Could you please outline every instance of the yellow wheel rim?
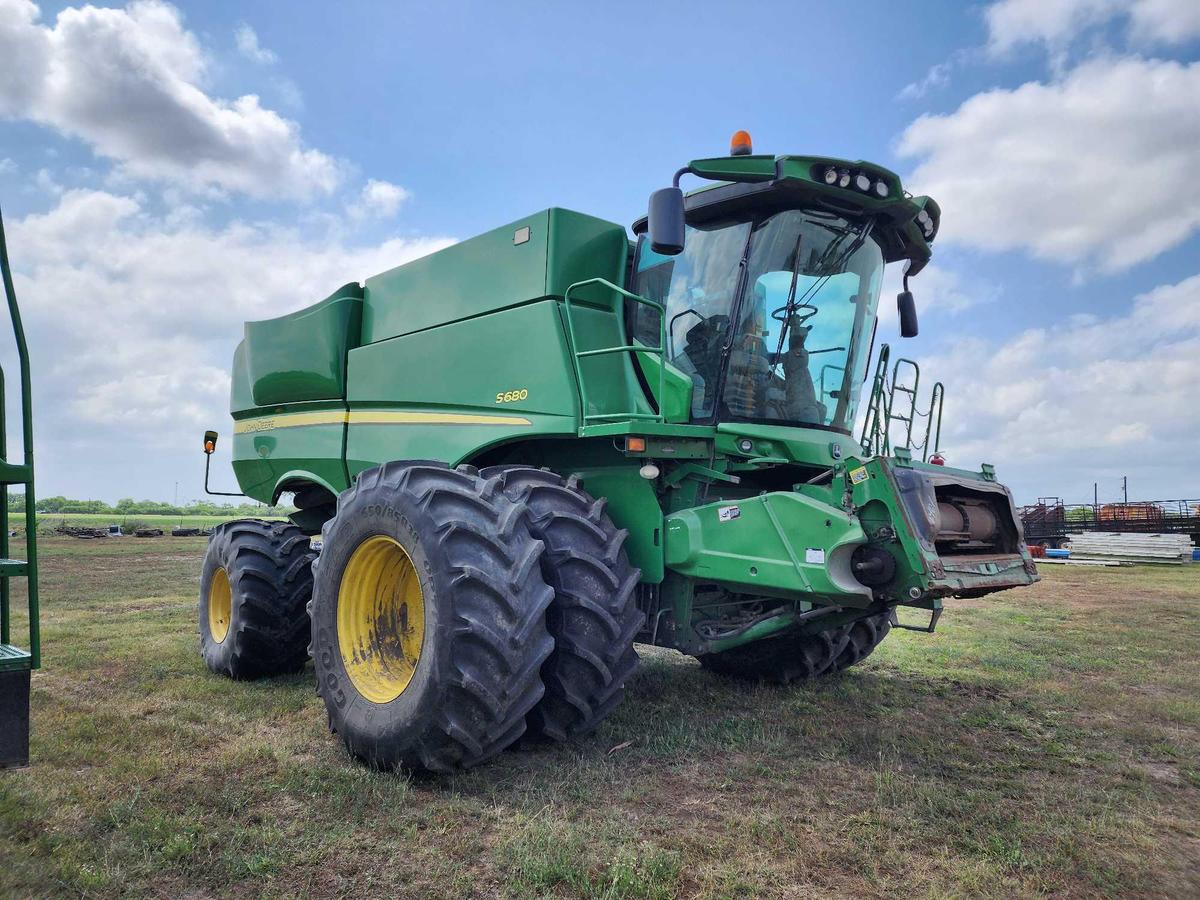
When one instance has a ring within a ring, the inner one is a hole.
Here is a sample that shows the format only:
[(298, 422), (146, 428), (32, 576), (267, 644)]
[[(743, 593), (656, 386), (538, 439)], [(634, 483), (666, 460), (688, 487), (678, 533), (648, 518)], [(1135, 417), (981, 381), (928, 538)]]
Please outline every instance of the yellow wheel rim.
[(337, 624), (339, 650), (346, 672), (357, 691), (369, 701), (382, 704), (396, 699), (409, 685), (421, 653), (425, 628), (423, 591), (409, 555), (399, 543), (390, 537), (377, 535), (362, 542), (353, 552), (344, 570), (338, 595)]
[(208, 621), (211, 637), (217, 643), (223, 643), (228, 633), (231, 621), (232, 595), (229, 579), (226, 570), (222, 567), (216, 569), (211, 579), (208, 597)]

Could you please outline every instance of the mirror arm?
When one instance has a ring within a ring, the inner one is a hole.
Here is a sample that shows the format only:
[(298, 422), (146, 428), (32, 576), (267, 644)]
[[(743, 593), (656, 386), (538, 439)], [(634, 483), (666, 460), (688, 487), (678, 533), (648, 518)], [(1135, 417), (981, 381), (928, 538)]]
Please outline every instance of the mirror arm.
[(205, 435), (204, 445), (205, 463), (204, 489), (206, 494), (214, 496), (226, 496), (241, 497), (248, 496), (243, 493), (237, 492), (228, 492), (214, 491), (209, 489), (209, 481), (211, 457), (215, 451), (218, 435), (216, 431), (207, 431)]

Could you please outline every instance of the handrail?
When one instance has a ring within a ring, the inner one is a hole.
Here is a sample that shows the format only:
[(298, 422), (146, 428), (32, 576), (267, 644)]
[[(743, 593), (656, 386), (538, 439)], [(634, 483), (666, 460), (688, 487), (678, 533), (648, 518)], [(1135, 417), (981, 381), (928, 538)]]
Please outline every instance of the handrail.
[[(889, 382), (890, 346), (885, 343), (881, 347), (872, 384), (871, 393), (860, 442), (864, 454), (885, 456), (891, 453), (890, 431), (893, 420), (903, 422), (906, 428), (904, 438), (909, 451), (922, 450), (922, 462), (928, 462), (930, 455), (939, 451), (945, 388), (942, 382), (936, 382), (931, 392), (928, 409), (923, 412), (918, 408), (920, 369), (915, 361), (905, 358), (897, 359), (890, 369), (891, 375)], [(910, 395), (909, 414), (905, 416), (896, 412), (895, 395), (897, 391)], [(913, 426), (918, 417), (926, 419), (924, 438), (921, 444), (913, 446)], [(912, 386), (898, 384), (898, 377), (902, 364), (910, 366), (914, 373)]]
[[(930, 454), (939, 452), (940, 446), (940, 432), (942, 421), (942, 414), (944, 395), (944, 385), (940, 381), (935, 383), (930, 396), (930, 404), (928, 413), (925, 438), (922, 446), (923, 450), (922, 461), (928, 461)], [(933, 436), (933, 445), (930, 444), (931, 431)], [(936, 431), (934, 427), (935, 410), (936, 412)]]
[(888, 366), (890, 358), (890, 345), (884, 342), (880, 348), (875, 373), (872, 381), (871, 396), (860, 442), (864, 455), (887, 455), (890, 450), (886, 424), (890, 419), (890, 411), (886, 386)]
[[(569, 286), (563, 296), (568, 335), (571, 346), (577, 391), (579, 397), (581, 426), (590, 422), (636, 419), (657, 422), (664, 422), (666, 379), (666, 322), (664, 305), (626, 290), (603, 278), (597, 277), (577, 282)], [(583, 351), (579, 351), (571, 308), (571, 292), (593, 284), (599, 284), (630, 300), (650, 306), (659, 312), (659, 342), (657, 347), (637, 345), (623, 345)], [(631, 412), (588, 415), (588, 394), (581, 364), (581, 359), (622, 352), (644, 352), (657, 354), (660, 360), (659, 373), (659, 388), (657, 398), (658, 414)]]
[[(25, 518), (27, 542), (27, 598), (28, 602), (31, 664), (34, 669), (40, 667), (40, 637), (38, 592), (37, 587), (36, 507), (34, 487), (34, 477), (31, 376), (27, 345), (12, 278), (3, 227), (2, 213), (0, 215), (0, 269), (19, 358), (22, 405), (22, 420), (24, 463), (27, 470), (25, 485)], [(7, 484), (0, 491), (0, 498), (7, 518)], [(8, 529), (3, 529), (3, 549), (7, 549)], [(7, 589), (8, 577), (1, 579)]]
[[(907, 358), (898, 358), (895, 363), (892, 370), (891, 387), (891, 395), (889, 405), (889, 419), (905, 422), (907, 426), (905, 436), (905, 447), (912, 449), (912, 432), (914, 420), (918, 414), (917, 403), (920, 380), (920, 370), (917, 363)], [(895, 414), (895, 394), (897, 390), (910, 395), (911, 401), (908, 418)], [(912, 370), (914, 374), (913, 382), (911, 387), (900, 385), (898, 376), (902, 364), (907, 364)]]

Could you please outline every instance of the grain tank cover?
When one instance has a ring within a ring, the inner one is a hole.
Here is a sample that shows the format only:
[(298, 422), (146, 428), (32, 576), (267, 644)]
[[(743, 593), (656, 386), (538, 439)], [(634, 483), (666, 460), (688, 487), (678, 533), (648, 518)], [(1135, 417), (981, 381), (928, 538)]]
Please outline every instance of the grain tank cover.
[(347, 352), (359, 345), (363, 289), (358, 283), (350, 283), (340, 288), (322, 302), (279, 318), (246, 323), (244, 344), (242, 348), (254, 405), (265, 406), (305, 401), (340, 399), (345, 397)]
[(623, 226), (569, 210), (552, 207), (366, 280), (361, 343), (368, 344), (548, 297), (561, 297), (570, 284), (599, 276), (621, 285), (629, 242)]

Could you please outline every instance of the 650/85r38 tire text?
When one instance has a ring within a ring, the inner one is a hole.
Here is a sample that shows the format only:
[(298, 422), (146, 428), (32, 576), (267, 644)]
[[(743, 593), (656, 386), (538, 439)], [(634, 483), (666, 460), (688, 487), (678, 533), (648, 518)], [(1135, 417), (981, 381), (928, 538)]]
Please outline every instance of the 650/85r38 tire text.
[(331, 729), (339, 733), (349, 752), (375, 768), (445, 771), (476, 765), (511, 745), (525, 730), (525, 717), (544, 694), (540, 671), (553, 646), (544, 618), (553, 593), (539, 574), (543, 544), (530, 536), (521, 508), (470, 467), (450, 468), (441, 463), (401, 461), (366, 470), (339, 499), (337, 515), (326, 528), (321, 556), (315, 568), (312, 649), (320, 694), (327, 708)]

